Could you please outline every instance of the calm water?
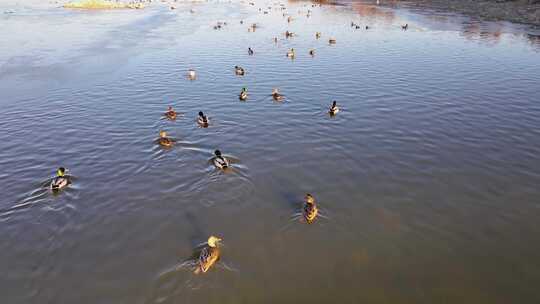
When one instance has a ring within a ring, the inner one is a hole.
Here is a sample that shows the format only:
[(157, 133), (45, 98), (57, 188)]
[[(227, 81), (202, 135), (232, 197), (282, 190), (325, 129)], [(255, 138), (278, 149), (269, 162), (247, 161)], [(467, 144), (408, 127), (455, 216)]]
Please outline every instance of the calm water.
[[(95, 12), (67, 11), (48, 3), (0, 4), (1, 11), (14, 11), (0, 16), (0, 180), (5, 187), (0, 204), (0, 303), (540, 303), (540, 43), (538, 30), (506, 23), (484, 23), (455, 15), (361, 4), (314, 7), (308, 2), (285, 3), (294, 20), (289, 24), (273, 2), (241, 3), (179, 3), (172, 12), (165, 3), (154, 3), (144, 10)], [(221, 263), (206, 275), (195, 275), (182, 264), (211, 233), (225, 239)], [(325, 216), (309, 226), (294, 220), (305, 192), (312, 192)], [(72, 187), (55, 196), (43, 187), (58, 166), (66, 166), (75, 177)], [(234, 160), (232, 172), (217, 172), (208, 162), (217, 147)], [(165, 150), (153, 143), (162, 128), (179, 141), (175, 147)], [(210, 115), (211, 127), (202, 130), (195, 123), (198, 110)], [(169, 122), (161, 116), (169, 104), (185, 115)], [(334, 98), (343, 109), (334, 119), (325, 113)], [(274, 102), (269, 94), (274, 86), (287, 96), (283, 103)], [(240, 102), (236, 96), (245, 85), (251, 94), (248, 102)], [(185, 76), (189, 68), (197, 69), (198, 79), (190, 82)], [(234, 76), (234, 65), (244, 66), (247, 76)], [(298, 51), (294, 61), (284, 56), (289, 47)], [(221, 31), (211, 28), (218, 20), (229, 22)], [(372, 28), (356, 30), (349, 26), (352, 21)], [(288, 29), (298, 35), (288, 40), (282, 34)], [(247, 32), (249, 23), (261, 25), (255, 32)], [(327, 43), (330, 35), (338, 40), (334, 46)], [(258, 7), (274, 7), (265, 15)], [(255, 56), (247, 56), (247, 47), (253, 47)], [(402, 31), (400, 25), (408, 22), (410, 30)], [(315, 40), (315, 32), (322, 31), (322, 39)], [(307, 55), (310, 48), (317, 50), (314, 57)]]

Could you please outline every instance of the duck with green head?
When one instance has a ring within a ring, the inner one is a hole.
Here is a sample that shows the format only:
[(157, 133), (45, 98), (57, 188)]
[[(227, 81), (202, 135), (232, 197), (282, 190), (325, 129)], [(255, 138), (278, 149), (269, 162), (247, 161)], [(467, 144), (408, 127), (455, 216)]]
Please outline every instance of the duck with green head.
[(214, 159), (213, 157), (212, 161), (215, 167), (220, 169), (224, 170), (230, 167), (230, 163), (228, 159), (223, 156), (220, 150), (215, 150), (214, 155)]
[(334, 100), (329, 110), (329, 114), (332, 116), (337, 114), (340, 110), (338, 106), (337, 107), (337, 102), (335, 101)]
[(247, 88), (243, 87), (239, 95), (239, 99), (244, 101), (247, 100), (248, 97)]
[(198, 123), (201, 127), (205, 127), (205, 128), (209, 126), (209, 120), (207, 116), (201, 111), (198, 114)]
[(69, 177), (66, 175), (67, 171), (64, 167), (59, 167), (56, 172), (56, 176), (53, 179), (50, 186), (53, 191), (57, 191), (62, 189), (69, 185)]

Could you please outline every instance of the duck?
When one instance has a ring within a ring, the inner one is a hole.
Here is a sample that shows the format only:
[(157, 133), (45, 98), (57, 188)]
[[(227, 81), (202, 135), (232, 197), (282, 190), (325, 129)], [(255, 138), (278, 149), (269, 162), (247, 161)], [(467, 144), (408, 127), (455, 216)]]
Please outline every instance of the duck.
[(339, 111), (339, 107), (337, 106), (337, 102), (335, 101), (334, 100), (330, 108), (328, 113), (331, 115), (336, 115)]
[(329, 44), (335, 44), (336, 43), (336, 39), (334, 38), (330, 38), (329, 40)]
[(286, 56), (290, 58), (294, 58), (295, 57), (295, 53), (294, 48), (291, 48), (286, 54)]
[(243, 68), (239, 66), (235, 66), (235, 71), (236, 75), (242, 76), (245, 75), (245, 72), (244, 68)]
[(294, 19), (290, 16), (288, 16), (287, 21), (289, 23)]
[(164, 113), (164, 114), (167, 118), (171, 120), (175, 120), (177, 116), (177, 112), (173, 110), (173, 107), (171, 106), (169, 106), (167, 112)]
[(309, 51), (309, 55), (314, 56), (315, 54), (315, 50), (314, 49), (310, 49)]
[(285, 33), (286, 38), (293, 37), (294, 35), (294, 33), (287, 30)]
[(165, 147), (169, 147), (173, 145), (173, 140), (168, 137), (167, 136), (167, 132), (163, 131), (160, 131), (159, 134), (159, 143), (160, 145)]
[(284, 100), (284, 96), (280, 94), (277, 88), (274, 88), (272, 91), (272, 96), (274, 100), (278, 101), (282, 101)]
[(308, 193), (307, 193), (304, 198), (304, 204), (302, 209), (302, 213), (304, 218), (308, 224), (310, 224), (314, 221), (318, 214), (318, 209), (316, 205), (315, 201), (312, 195)]
[(229, 161), (224, 157), (223, 158), (222, 154), (220, 150), (215, 150), (214, 155), (215, 153), (215, 156), (212, 161), (213, 161), (214, 166), (218, 168), (223, 170), (227, 169), (230, 165)]
[(194, 69), (189, 69), (188, 72), (188, 78), (192, 80), (196, 78), (196, 73)]
[(273, 38), (274, 43), (278, 43), (278, 38), (276, 37)]
[(199, 257), (197, 270), (196, 268), (195, 273), (201, 273), (199, 272), (205, 273), (217, 262), (220, 256), (220, 251), (218, 246), (221, 239), (215, 236), (211, 236), (208, 238), (207, 245), (201, 251)]
[(242, 100), (247, 100), (248, 96), (247, 90), (246, 88), (242, 88), (242, 91), (240, 92), (239, 99)]
[(403, 30), (407, 30), (408, 28), (408, 24), (403, 25), (401, 26)]
[(198, 114), (198, 124), (202, 126), (203, 127), (208, 127), (209, 121), (207, 116), (201, 111)]
[(63, 167), (59, 167), (57, 170), (55, 178), (54, 177), (52, 181), (50, 186), (52, 191), (57, 191), (62, 189), (69, 185), (69, 179), (66, 175), (67, 170)]
[(318, 39), (321, 37), (321, 32), (316, 32), (315, 36), (317, 40)]
[(365, 27), (366, 30), (369, 30), (370, 27), (367, 25)]
[(250, 48), (252, 47), (248, 47), (248, 53), (249, 55), (253, 55), (254, 53), (254, 51)]

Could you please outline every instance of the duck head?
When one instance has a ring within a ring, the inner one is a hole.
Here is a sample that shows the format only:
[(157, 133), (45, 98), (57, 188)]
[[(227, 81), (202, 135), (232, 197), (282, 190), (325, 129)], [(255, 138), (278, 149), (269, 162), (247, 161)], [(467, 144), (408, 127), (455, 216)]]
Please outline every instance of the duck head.
[(312, 195), (308, 193), (307, 193), (304, 198), (304, 199), (307, 204), (314, 204), (315, 201)]
[(64, 167), (60, 167), (58, 168), (56, 173), (58, 177), (63, 177), (65, 174), (66, 169)]
[(221, 239), (215, 236), (210, 236), (208, 239), (207, 244), (208, 242), (208, 246), (214, 248), (218, 246), (218, 244), (221, 240)]

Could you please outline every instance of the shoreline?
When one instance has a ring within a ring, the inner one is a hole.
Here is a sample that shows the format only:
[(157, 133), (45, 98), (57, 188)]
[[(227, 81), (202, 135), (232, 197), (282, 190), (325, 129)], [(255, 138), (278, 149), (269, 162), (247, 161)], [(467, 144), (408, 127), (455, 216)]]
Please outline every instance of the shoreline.
[(434, 9), (440, 11), (444, 11), (455, 12), (472, 17), (476, 17), (488, 21), (504, 21), (535, 26), (540, 26), (540, 0), (484, 0), (475, 1), (473, 0), (407, 0), (393, 2), (399, 6)]

